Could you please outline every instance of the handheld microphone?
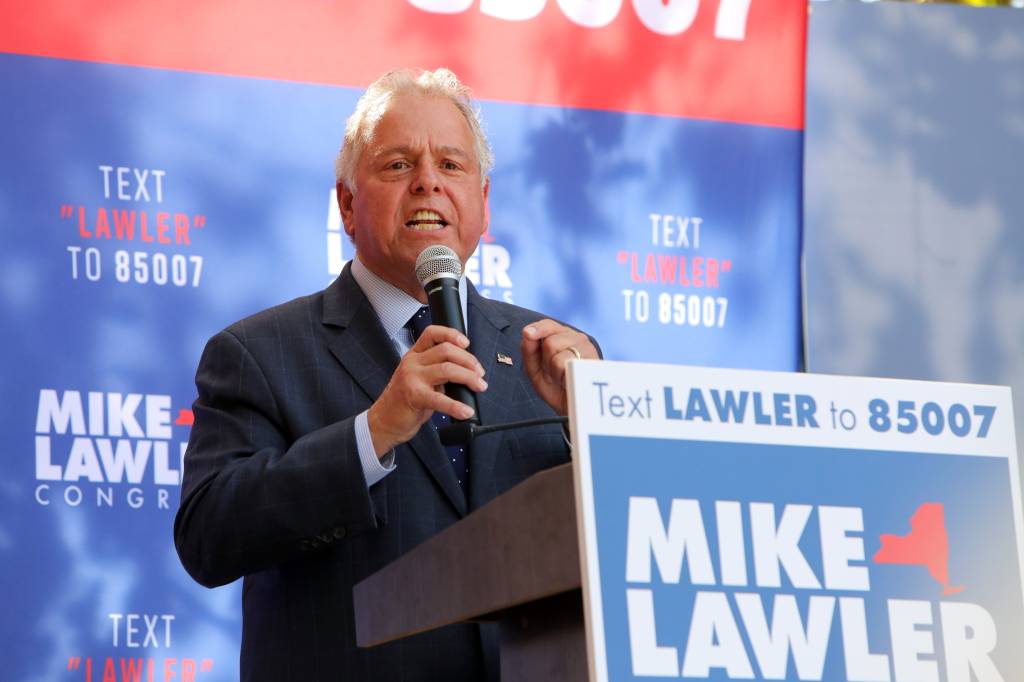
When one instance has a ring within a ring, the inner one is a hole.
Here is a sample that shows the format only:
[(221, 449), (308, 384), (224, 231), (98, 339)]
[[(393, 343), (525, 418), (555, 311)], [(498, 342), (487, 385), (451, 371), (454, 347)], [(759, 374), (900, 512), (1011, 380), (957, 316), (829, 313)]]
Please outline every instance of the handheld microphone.
[[(416, 277), (426, 291), (433, 324), (450, 327), (468, 336), (462, 310), (458, 285), (462, 272), (462, 264), (456, 253), (446, 246), (436, 245), (425, 248), (416, 259)], [(469, 406), (474, 410), (473, 416), (464, 422), (480, 424), (476, 394), (465, 385), (449, 382), (444, 385), (445, 395)]]

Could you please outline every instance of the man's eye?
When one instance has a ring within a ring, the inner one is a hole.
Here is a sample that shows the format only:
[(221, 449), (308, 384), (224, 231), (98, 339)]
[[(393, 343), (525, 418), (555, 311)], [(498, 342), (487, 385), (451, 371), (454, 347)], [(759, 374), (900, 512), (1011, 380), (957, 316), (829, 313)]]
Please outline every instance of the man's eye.
[(448, 170), (457, 170), (459, 166), (455, 163), (450, 161), (446, 161), (442, 163), (443, 169)]
[(397, 170), (401, 170), (409, 167), (407, 162), (403, 161), (392, 161), (388, 166), (389, 169)]

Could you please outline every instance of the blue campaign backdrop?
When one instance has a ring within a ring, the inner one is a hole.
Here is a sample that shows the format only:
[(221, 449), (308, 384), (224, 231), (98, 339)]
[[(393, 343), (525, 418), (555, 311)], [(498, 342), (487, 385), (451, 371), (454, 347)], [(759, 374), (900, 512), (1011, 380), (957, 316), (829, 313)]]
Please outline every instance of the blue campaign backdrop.
[[(0, 256), (0, 309), (6, 322), (0, 380), (7, 398), (0, 422), (6, 476), (0, 492), (0, 544), (9, 610), (0, 620), (0, 635), (11, 652), (3, 677), (14, 680), (86, 679), (87, 664), (98, 680), (107, 658), (154, 658), (158, 671), (171, 659), (180, 676), (192, 660), (203, 681), (235, 679), (240, 626), (239, 585), (211, 592), (194, 585), (178, 564), (171, 539), (181, 449), (188, 437), (195, 365), (207, 337), (237, 319), (275, 303), (323, 288), (352, 252), (332, 216), (333, 160), (346, 118), (361, 92), (356, 89), (0, 54), (0, 147), (0, 213), (6, 245)], [(485, 102), (482, 110), (499, 163), (492, 177), (491, 230), (471, 271), (487, 294), (549, 313), (592, 332), (611, 358), (795, 370), (800, 358), (799, 287), (800, 131), (674, 118)], [(134, 211), (148, 220), (148, 242), (136, 221), (132, 239), (116, 239), (115, 212)], [(701, 218), (699, 245), (678, 242), (684, 218)], [(663, 281), (675, 267), (686, 257), (690, 287)], [(647, 321), (638, 321), (638, 291), (649, 296)], [(729, 263), (712, 287), (707, 262)], [(669, 232), (657, 232), (650, 215), (671, 216)], [(665, 268), (645, 282), (648, 255)], [(84, 428), (75, 430), (76, 399)], [(628, 317), (623, 289), (633, 291)]]

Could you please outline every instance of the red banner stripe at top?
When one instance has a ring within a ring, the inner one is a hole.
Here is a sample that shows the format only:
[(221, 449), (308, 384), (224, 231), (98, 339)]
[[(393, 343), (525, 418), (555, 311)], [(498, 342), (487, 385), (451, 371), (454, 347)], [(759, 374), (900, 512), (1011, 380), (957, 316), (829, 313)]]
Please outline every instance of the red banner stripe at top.
[(386, 71), (400, 66), (451, 67), (481, 98), (697, 118), (802, 129), (804, 60), (807, 8), (802, 0), (388, 0), (384, 2), (306, 0), (301, 2), (212, 0), (120, 0), (98, 3), (81, 0), (6, 0), (5, 21), (0, 26), (0, 51), (81, 60), (363, 87)]

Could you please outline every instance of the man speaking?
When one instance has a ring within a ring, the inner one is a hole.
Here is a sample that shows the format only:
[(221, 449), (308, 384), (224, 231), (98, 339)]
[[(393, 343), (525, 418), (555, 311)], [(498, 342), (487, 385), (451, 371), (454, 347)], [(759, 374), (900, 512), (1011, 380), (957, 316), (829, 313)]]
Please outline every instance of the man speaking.
[[(416, 275), (416, 257), (431, 245), (449, 247), (464, 264), (486, 228), (491, 152), (469, 92), (449, 70), (390, 72), (369, 87), (348, 121), (336, 168), (339, 209), (357, 255), (327, 290), (269, 309), (232, 325), (209, 340), (198, 367), (194, 425), (186, 454), (181, 504), (175, 520), (175, 543), (183, 565), (196, 581), (212, 588), (244, 576), (241, 675), (242, 680), (483, 680), (496, 676), (496, 651), (490, 634), (474, 624), (453, 626), (370, 649), (356, 649), (352, 586), (535, 472), (568, 461), (568, 450), (559, 425), (491, 433), (463, 446), (442, 446), (436, 430), (450, 420), (477, 416), (484, 425), (566, 414), (565, 368), (570, 358), (598, 358), (598, 349), (587, 335), (522, 308), (482, 298), (463, 277), (457, 283), (467, 332), (431, 323), (426, 294)], [(445, 395), (445, 383), (460, 384), (475, 392), (478, 411)]]

